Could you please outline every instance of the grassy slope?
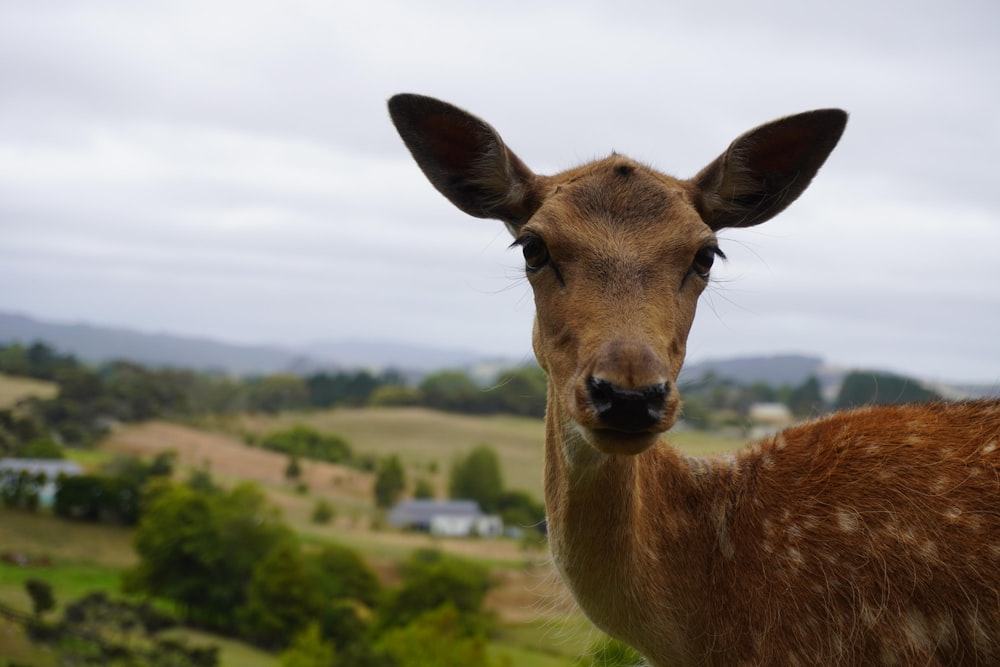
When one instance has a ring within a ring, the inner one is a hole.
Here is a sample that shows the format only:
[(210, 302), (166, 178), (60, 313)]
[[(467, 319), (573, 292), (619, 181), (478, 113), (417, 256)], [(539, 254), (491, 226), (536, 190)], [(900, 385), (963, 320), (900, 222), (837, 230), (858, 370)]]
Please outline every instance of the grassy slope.
[[(507, 487), (527, 491), (539, 500), (542, 496), (542, 481), (544, 428), (541, 420), (508, 416), (471, 416), (446, 413), (417, 408), (378, 408), (350, 409), (346, 408), (308, 413), (292, 413), (276, 416), (244, 415), (214, 422), (208, 426), (239, 436), (259, 436), (297, 424), (305, 424), (318, 430), (343, 435), (358, 453), (378, 455), (398, 454), (411, 471), (435, 480), (442, 488), (452, 462), (478, 444), (490, 444), (499, 455)], [(670, 441), (687, 453), (703, 455), (732, 450), (742, 443), (709, 434), (687, 432), (671, 434)], [(427, 471), (433, 466), (439, 470), (436, 476)]]
[(55, 383), (26, 378), (0, 374), (0, 409), (11, 407), (21, 400), (30, 397), (37, 397), (45, 399), (54, 397), (59, 390)]

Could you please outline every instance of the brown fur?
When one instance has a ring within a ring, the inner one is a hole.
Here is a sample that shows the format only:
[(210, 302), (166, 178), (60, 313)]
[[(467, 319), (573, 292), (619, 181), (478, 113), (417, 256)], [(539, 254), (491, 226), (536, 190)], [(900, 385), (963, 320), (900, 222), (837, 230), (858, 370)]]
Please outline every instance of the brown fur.
[(524, 248), (537, 307), (533, 341), (537, 358), (549, 375), (545, 483), (552, 553), (565, 581), (587, 615), (602, 629), (639, 649), (653, 665), (1000, 665), (1000, 402), (973, 402), (856, 410), (795, 427), (728, 458), (682, 458), (659, 437), (676, 422), (680, 407), (676, 383), (697, 301), (705, 286), (717, 229), (758, 224), (778, 213), (802, 193), (839, 139), (847, 114), (827, 109), (781, 119), (746, 133), (692, 180), (678, 180), (616, 155), (551, 177), (532, 174), (486, 123), (444, 102), (403, 94), (389, 101), (393, 120), (421, 168), (439, 191), (468, 213), (503, 220)]

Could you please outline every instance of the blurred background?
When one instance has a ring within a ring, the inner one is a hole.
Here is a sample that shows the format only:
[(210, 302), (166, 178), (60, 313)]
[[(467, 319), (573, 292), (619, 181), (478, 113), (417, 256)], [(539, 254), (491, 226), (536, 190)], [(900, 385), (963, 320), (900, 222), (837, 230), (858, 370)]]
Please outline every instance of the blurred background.
[[(0, 517), (0, 605), (6, 616), (0, 656), (12, 664), (54, 665), (73, 642), (85, 642), (94, 664), (107, 664), (121, 630), (92, 620), (109, 614), (133, 630), (134, 664), (154, 664), (166, 639), (182, 643), (191, 664), (385, 665), (490, 664), (534, 667), (633, 664), (626, 648), (606, 643), (576, 611), (547, 562), (541, 496), (543, 377), (530, 356), (532, 295), (502, 224), (465, 217), (427, 184), (389, 122), (384, 102), (397, 91), (435, 95), (484, 117), (535, 172), (553, 173), (617, 151), (679, 177), (692, 176), (746, 130), (779, 116), (832, 105), (852, 114), (844, 138), (808, 191), (785, 214), (761, 226), (720, 235), (728, 261), (715, 268), (688, 346), (685, 422), (676, 443), (694, 453), (731, 450), (749, 437), (834, 408), (866, 403), (994, 395), (1000, 387), (1000, 203), (993, 164), (1000, 149), (999, 5), (988, 2), (586, 2), (48, 2), (13, 1), (0, 5), (0, 445), (5, 510)], [(418, 656), (427, 647), (447, 646), (454, 654)], [(438, 504), (399, 508), (408, 499)]]

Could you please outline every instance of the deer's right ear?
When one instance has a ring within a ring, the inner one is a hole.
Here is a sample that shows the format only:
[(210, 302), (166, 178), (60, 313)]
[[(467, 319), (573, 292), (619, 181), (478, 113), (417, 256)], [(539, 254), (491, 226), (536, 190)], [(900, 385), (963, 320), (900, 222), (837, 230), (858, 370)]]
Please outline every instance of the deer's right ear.
[(504, 221), (513, 233), (530, 218), (541, 204), (540, 181), (503, 142), (497, 132), (482, 120), (452, 105), (433, 98), (411, 94), (398, 94), (389, 99), (388, 106), (393, 123), (418, 165), (436, 189), (463, 211), (475, 217), (498, 219)]

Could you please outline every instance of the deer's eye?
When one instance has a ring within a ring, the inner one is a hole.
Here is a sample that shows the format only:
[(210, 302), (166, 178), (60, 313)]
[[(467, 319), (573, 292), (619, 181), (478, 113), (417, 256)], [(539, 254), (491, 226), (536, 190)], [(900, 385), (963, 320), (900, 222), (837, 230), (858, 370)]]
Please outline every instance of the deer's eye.
[(717, 246), (713, 245), (708, 245), (701, 248), (696, 254), (691, 267), (691, 272), (697, 275), (701, 278), (707, 280), (717, 255), (725, 260), (725, 256)]
[(522, 250), (527, 271), (532, 272), (538, 271), (550, 263), (550, 258), (548, 250), (544, 242), (537, 237), (530, 236), (518, 242)]

